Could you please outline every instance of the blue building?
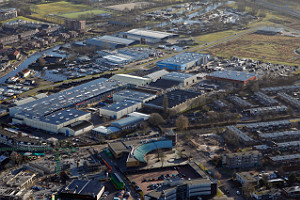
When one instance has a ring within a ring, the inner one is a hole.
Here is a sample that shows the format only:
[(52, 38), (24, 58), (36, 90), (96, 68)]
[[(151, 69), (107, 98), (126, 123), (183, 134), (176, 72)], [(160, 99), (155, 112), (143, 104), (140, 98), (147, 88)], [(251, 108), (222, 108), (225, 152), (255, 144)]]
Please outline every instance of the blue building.
[(162, 69), (166, 69), (170, 71), (183, 71), (192, 67), (202, 64), (207, 64), (209, 60), (209, 55), (196, 53), (186, 52), (183, 53), (178, 55), (176, 55), (171, 57), (163, 60), (156, 63), (156, 66), (160, 67)]

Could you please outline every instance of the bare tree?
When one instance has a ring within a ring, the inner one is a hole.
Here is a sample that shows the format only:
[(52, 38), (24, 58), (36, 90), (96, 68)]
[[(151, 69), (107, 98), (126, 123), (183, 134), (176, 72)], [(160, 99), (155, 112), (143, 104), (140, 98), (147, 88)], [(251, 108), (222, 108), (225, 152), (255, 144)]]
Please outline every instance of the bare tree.
[(149, 123), (150, 124), (154, 126), (156, 126), (160, 125), (164, 123), (164, 120), (160, 114), (156, 113), (152, 113), (150, 116), (148, 121)]
[(180, 115), (176, 120), (176, 122), (175, 123), (178, 130), (183, 130), (187, 128), (188, 128), (189, 124), (188, 118), (182, 115)]

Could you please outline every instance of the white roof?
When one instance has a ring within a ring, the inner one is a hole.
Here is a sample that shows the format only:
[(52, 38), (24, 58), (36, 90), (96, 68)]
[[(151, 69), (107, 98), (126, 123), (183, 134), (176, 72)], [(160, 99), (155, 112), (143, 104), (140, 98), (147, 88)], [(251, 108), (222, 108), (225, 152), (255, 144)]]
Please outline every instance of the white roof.
[(148, 78), (138, 77), (140, 76), (135, 76), (127, 74), (117, 74), (111, 77), (111, 79), (112, 79), (125, 82), (130, 84), (139, 85), (147, 83), (150, 83), (151, 81), (152, 80)]
[(129, 31), (128, 32), (128, 33), (142, 36), (156, 38), (163, 39), (170, 36), (172, 36), (175, 34), (164, 32), (156, 31), (140, 29), (133, 29)]
[(149, 115), (142, 113), (137, 112), (133, 112), (133, 113), (128, 114), (128, 116), (133, 117), (140, 117), (144, 119), (144, 120), (148, 120), (150, 116), (151, 115)]

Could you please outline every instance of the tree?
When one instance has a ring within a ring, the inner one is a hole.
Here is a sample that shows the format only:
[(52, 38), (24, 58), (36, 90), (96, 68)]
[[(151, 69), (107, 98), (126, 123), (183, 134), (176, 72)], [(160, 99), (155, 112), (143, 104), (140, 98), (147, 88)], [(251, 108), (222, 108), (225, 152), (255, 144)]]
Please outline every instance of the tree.
[(176, 120), (176, 122), (175, 123), (178, 130), (182, 130), (186, 129), (189, 125), (189, 123), (188, 118), (182, 115), (180, 115)]
[(154, 114), (151, 114), (148, 121), (149, 123), (150, 124), (154, 126), (156, 126), (160, 125), (164, 123), (164, 120), (161, 115), (157, 113), (152, 113)]
[(292, 186), (297, 182), (297, 178), (295, 174), (293, 172), (290, 176), (289, 174), (288, 180), (289, 181), (287, 181), (290, 186)]
[(40, 65), (41, 66), (45, 66), (46, 64), (46, 60), (42, 57), (40, 57), (38, 61)]

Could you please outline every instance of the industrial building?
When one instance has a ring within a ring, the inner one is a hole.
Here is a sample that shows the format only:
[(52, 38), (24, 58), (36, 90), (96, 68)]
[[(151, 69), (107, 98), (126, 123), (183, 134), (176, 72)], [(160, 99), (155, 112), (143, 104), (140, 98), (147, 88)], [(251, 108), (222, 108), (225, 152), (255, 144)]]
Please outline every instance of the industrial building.
[[(179, 90), (174, 90), (167, 93), (166, 94), (168, 101), (168, 109), (177, 112), (179, 112), (188, 108), (195, 101), (202, 95), (201, 93), (177, 89)], [(152, 109), (163, 110), (163, 101), (164, 95), (162, 95), (144, 104), (145, 108)]]
[(212, 80), (218, 82), (223, 82), (232, 84), (233, 86), (237, 86), (237, 87), (246, 85), (249, 81), (257, 79), (256, 78), (256, 74), (252, 73), (242, 72), (238, 71), (227, 70), (223, 71), (217, 71), (207, 75), (206, 78), (207, 79)]
[(125, 100), (121, 102), (116, 102), (110, 105), (100, 108), (100, 115), (103, 116), (108, 117), (112, 119), (119, 119), (122, 117), (138, 110), (141, 109), (142, 105), (142, 103), (140, 102), (129, 100)]
[(72, 127), (76, 126), (79, 122), (88, 121), (91, 119), (91, 113), (83, 111), (72, 109), (65, 109), (67, 110), (63, 110), (52, 113), (46, 116), (41, 116), (39, 117), (32, 113), (16, 113), (13, 119), (13, 123), (18, 124), (22, 124), (38, 129), (53, 133), (62, 133), (68, 136), (75, 134), (85, 133), (84, 129), (85, 130), (91, 130), (91, 124), (87, 122), (82, 124), (86, 125), (87, 126), (82, 126), (80, 130), (74, 129), (73, 131)]
[[(77, 134), (92, 127), (88, 123), (81, 123), (78, 122), (89, 121), (91, 114), (87, 112), (72, 109), (72, 107), (79, 107), (90, 102), (91, 101), (100, 100), (120, 88), (120, 86), (125, 85), (118, 81), (102, 78), (68, 89), (34, 101), (26, 103), (22, 105), (13, 107), (9, 109), (10, 115), (13, 119), (13, 123), (24, 124), (39, 129), (54, 133), (62, 133), (68, 135)], [(77, 130), (78, 126), (84, 128), (84, 130)], [(61, 128), (68, 126), (68, 128), (63, 129)], [(83, 124), (87, 126), (82, 127)]]
[(127, 117), (111, 123), (111, 126), (118, 128), (121, 130), (127, 130), (134, 129), (141, 126), (141, 125), (144, 120), (142, 117), (138, 117), (130, 116), (132, 117)]
[(133, 29), (127, 32), (122, 32), (118, 34), (121, 36), (121, 37), (139, 41), (139, 43), (143, 44), (150, 43), (158, 43), (163, 41), (169, 38), (177, 37), (178, 35), (176, 34), (164, 32), (150, 30), (140, 29)]
[(131, 39), (122, 38), (114, 36), (109, 35), (105, 35), (100, 37), (87, 39), (86, 42), (87, 45), (90, 45), (102, 48), (111, 49), (123, 48), (129, 46), (134, 45), (139, 43), (138, 41)]
[(155, 82), (163, 76), (169, 73), (169, 72), (163, 69), (161, 70), (159, 70), (144, 76), (144, 78), (149, 78), (153, 81), (151, 82)]
[(194, 84), (197, 80), (197, 75), (183, 73), (177, 72), (171, 72), (167, 74), (166, 74), (161, 77), (162, 80), (173, 81), (179, 82), (179, 87), (183, 87)]
[(95, 135), (101, 135), (105, 137), (106, 138), (110, 138), (112, 135), (117, 134), (121, 131), (119, 128), (113, 127), (112, 126), (108, 127), (103, 126), (99, 126), (91, 130), (91, 133)]
[(138, 86), (145, 86), (149, 84), (152, 80), (148, 78), (138, 77), (140, 76), (135, 76), (127, 74), (117, 74), (113, 76), (112, 75), (111, 79), (124, 82), (127, 83), (131, 85)]
[(86, 181), (88, 180), (74, 180), (68, 185), (63, 187), (60, 192), (59, 195), (59, 199), (63, 200), (78, 199), (97, 200), (99, 200), (105, 190), (105, 186), (102, 185), (101, 182), (94, 180)]
[(131, 100), (144, 103), (149, 101), (157, 97), (156, 96), (156, 95), (145, 93), (137, 91), (131, 90), (124, 90), (113, 94), (113, 100), (114, 102), (118, 102), (126, 100)]
[(207, 64), (209, 60), (209, 55), (196, 53), (186, 52), (184, 52), (184, 53), (170, 57), (156, 63), (156, 66), (162, 69), (166, 69), (170, 71), (183, 71), (185, 70), (201, 64)]

